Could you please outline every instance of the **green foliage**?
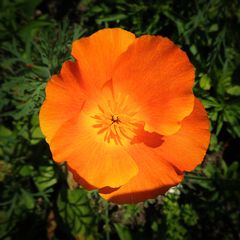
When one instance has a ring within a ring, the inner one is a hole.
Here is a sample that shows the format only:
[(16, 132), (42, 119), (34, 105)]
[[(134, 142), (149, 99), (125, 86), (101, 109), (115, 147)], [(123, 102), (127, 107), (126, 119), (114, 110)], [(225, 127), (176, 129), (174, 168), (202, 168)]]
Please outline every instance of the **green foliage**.
[[(240, 167), (238, 162), (234, 162), (228, 165), (222, 159), (218, 159), (214, 165), (209, 161), (204, 169), (199, 168), (193, 173), (188, 173), (184, 182), (185, 188), (188, 193), (185, 197), (185, 201), (191, 198), (191, 203), (197, 213), (199, 218), (198, 223), (195, 227), (195, 231), (199, 233), (195, 239), (203, 239), (206, 231), (211, 239), (238, 239), (238, 227), (240, 222), (239, 213), (239, 205), (240, 201), (238, 188), (240, 184)], [(211, 229), (212, 225), (217, 225), (218, 228)], [(220, 230), (224, 228), (224, 232)], [(206, 202), (208, 207), (206, 209)]]
[[(1, 43), (0, 56), (0, 171), (0, 239), (30, 239), (119, 239), (123, 240), (140, 239), (221, 239), (226, 240), (239, 239), (240, 233), (239, 200), (240, 170), (239, 166), (240, 110), (240, 86), (239, 77), (240, 55), (240, 9), (238, 0), (164, 1), (125, 1), (121, 0), (111, 1), (81, 0), (77, 1), (13, 0), (15, 1), (1, 0), (0, 5), (0, 39)], [(53, 163), (49, 149), (40, 131), (38, 117), (39, 109), (44, 99), (46, 82), (52, 74), (58, 73), (64, 60), (71, 59), (70, 53), (72, 41), (104, 27), (121, 27), (133, 32), (138, 36), (144, 34), (159, 34), (170, 38), (184, 49), (196, 68), (196, 81), (194, 92), (202, 101), (209, 114), (212, 135), (210, 148), (204, 164), (191, 173), (186, 173), (184, 182), (176, 188), (170, 190), (166, 196), (135, 205), (119, 206), (102, 201), (94, 191), (89, 193), (74, 185), (65, 166), (59, 166)]]
[(122, 224), (118, 223), (119, 224), (115, 223), (114, 226), (118, 235), (119, 239), (122, 240), (130, 240), (132, 239), (130, 231)]
[[(73, 234), (75, 236), (83, 236), (87, 234), (89, 230), (93, 233), (94, 232), (93, 228), (94, 222), (94, 217), (93, 219), (94, 214), (89, 206), (88, 201), (88, 199), (85, 191), (81, 189), (77, 189), (73, 190), (67, 190), (67, 192), (63, 192), (58, 196), (57, 205), (58, 209), (58, 213), (60, 216), (62, 221), (70, 230)], [(92, 226), (91, 228), (89, 227)]]
[(175, 193), (176, 194), (167, 194), (165, 200), (164, 198), (163, 213), (166, 219), (167, 230), (166, 233), (167, 239), (180, 240), (186, 239), (187, 237), (188, 232), (188, 228), (197, 224), (198, 220), (198, 216), (196, 212), (190, 204), (184, 204), (180, 205), (178, 201), (179, 197), (179, 195)]

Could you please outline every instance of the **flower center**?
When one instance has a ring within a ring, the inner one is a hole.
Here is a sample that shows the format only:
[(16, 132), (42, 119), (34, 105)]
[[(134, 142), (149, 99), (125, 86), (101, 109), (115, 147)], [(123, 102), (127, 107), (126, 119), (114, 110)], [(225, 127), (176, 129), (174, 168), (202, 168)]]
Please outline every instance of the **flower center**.
[(113, 142), (118, 145), (125, 145), (129, 143), (133, 138), (136, 134), (136, 131), (139, 125), (139, 122), (136, 117), (138, 111), (136, 107), (129, 101), (128, 97), (120, 94), (115, 98), (110, 98), (110, 100), (105, 98), (101, 99), (100, 103), (98, 104), (96, 114), (92, 117), (97, 122), (91, 127), (98, 129), (97, 134), (103, 136), (104, 142), (111, 143)]
[(117, 115), (112, 115), (112, 119), (110, 120), (112, 120), (112, 124), (115, 123), (120, 123), (119, 116)]

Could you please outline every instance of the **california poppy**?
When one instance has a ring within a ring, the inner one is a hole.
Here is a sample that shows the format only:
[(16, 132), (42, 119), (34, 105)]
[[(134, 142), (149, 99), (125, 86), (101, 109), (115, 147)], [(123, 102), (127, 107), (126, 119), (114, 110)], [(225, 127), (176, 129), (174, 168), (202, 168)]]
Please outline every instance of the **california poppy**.
[(194, 82), (194, 68), (185, 53), (166, 37), (146, 35), (136, 38), (134, 34), (121, 29), (102, 29), (88, 37), (74, 41), (72, 47), (72, 55), (76, 61), (65, 61), (59, 75), (53, 75), (46, 87), (46, 98), (40, 110), (40, 125), (52, 152), (53, 158), (57, 163), (66, 162), (77, 181), (87, 189), (98, 189), (101, 196), (110, 201), (117, 203), (137, 203), (164, 193), (171, 187), (176, 185), (183, 179), (184, 171), (191, 171), (202, 161), (208, 147), (210, 135), (208, 118), (203, 106), (193, 94), (192, 89)]

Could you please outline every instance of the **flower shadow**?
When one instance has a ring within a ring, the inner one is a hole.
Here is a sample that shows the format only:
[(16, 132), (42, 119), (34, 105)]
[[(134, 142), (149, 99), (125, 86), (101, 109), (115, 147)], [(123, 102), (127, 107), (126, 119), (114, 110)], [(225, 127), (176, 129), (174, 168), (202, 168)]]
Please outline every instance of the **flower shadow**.
[(136, 131), (136, 136), (132, 139), (131, 144), (136, 144), (143, 143), (147, 146), (152, 148), (156, 148), (160, 146), (164, 142), (163, 137), (163, 136), (155, 132), (149, 132), (145, 130), (144, 129), (144, 125), (139, 125), (138, 129)]

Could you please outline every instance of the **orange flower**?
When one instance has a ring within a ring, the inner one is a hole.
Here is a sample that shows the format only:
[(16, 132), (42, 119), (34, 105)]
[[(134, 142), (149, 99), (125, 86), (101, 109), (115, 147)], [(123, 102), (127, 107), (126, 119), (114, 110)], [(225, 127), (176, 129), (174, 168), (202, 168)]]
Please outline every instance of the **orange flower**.
[(40, 115), (40, 125), (52, 152), (53, 158), (57, 163), (67, 162), (77, 181), (87, 189), (98, 189), (103, 198), (116, 203), (134, 203), (148, 199), (164, 193), (171, 187), (177, 185), (183, 178), (184, 171), (191, 171), (202, 161), (208, 147), (210, 135), (207, 115), (200, 101), (193, 96), (192, 89), (194, 82), (194, 68), (185, 53), (166, 37), (145, 35), (137, 38), (130, 32), (120, 29), (103, 29), (88, 37), (73, 41), (72, 54), (76, 61), (67, 61), (63, 64), (60, 74), (52, 76), (46, 87), (46, 99), (41, 108)]

